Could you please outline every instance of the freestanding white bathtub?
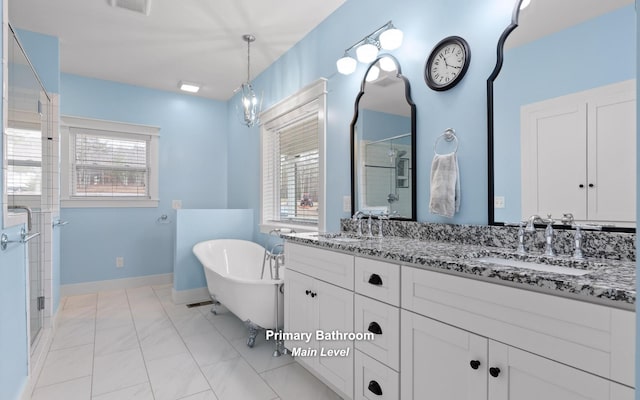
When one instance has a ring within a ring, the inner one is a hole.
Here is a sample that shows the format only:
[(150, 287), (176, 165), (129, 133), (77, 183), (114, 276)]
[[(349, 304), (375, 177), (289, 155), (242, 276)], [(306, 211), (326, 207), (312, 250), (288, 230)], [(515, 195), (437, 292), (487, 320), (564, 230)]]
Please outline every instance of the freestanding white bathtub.
[[(279, 280), (271, 279), (268, 260), (265, 267), (263, 280), (261, 275), (265, 251), (263, 247), (251, 241), (232, 239), (217, 239), (200, 242), (193, 246), (193, 252), (203, 266), (206, 278), (207, 286), (214, 302), (220, 302), (245, 323), (249, 329), (249, 339), (247, 343), (252, 348), (258, 328), (271, 329), (277, 329), (282, 327), (284, 303), (282, 286), (283, 282), (284, 268), (280, 268)], [(278, 326), (276, 326), (276, 310), (278, 314)], [(276, 295), (278, 306), (276, 309)]]

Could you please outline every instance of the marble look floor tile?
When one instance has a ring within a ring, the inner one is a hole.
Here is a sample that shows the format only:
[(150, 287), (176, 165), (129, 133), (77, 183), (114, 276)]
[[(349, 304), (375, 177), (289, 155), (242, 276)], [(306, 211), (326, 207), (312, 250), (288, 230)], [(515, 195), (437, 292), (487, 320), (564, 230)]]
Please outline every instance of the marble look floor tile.
[(195, 335), (184, 338), (184, 341), (196, 361), (200, 366), (204, 366), (214, 364), (224, 360), (235, 358), (239, 356), (239, 354), (233, 346), (218, 332), (211, 332), (198, 335)]
[(175, 329), (172, 323), (164, 311), (159, 312), (151, 312), (147, 314), (133, 314), (133, 319), (139, 339), (143, 339), (150, 335), (162, 330), (171, 329)]
[(91, 294), (72, 296), (67, 297), (64, 307), (65, 309), (76, 308), (88, 307), (90, 306), (95, 307), (97, 303), (97, 296), (96, 292)]
[(154, 400), (151, 388), (149, 382), (144, 383), (140, 384), (129, 387), (111, 392), (105, 394), (92, 397), (92, 400)]
[(273, 353), (275, 349), (275, 342), (271, 340), (267, 342), (263, 331), (257, 337), (253, 348), (248, 347), (246, 344), (247, 340), (245, 338), (235, 339), (230, 342), (241, 355), (258, 373), (283, 366), (295, 361), (289, 354), (283, 354), (278, 357), (273, 357)]
[(207, 390), (207, 391), (188, 396), (184, 397), (178, 400), (218, 400), (213, 391), (209, 390)]
[(115, 328), (125, 326), (133, 326), (133, 319), (129, 307), (112, 307), (108, 308), (98, 308), (96, 316), (96, 326), (97, 330)]
[(145, 360), (148, 361), (169, 356), (188, 352), (187, 348), (183, 340), (172, 325), (167, 325), (149, 334), (145, 337), (140, 339), (140, 344)]
[(186, 353), (146, 362), (155, 400), (173, 400), (205, 391), (210, 388), (200, 370), (190, 354)]
[(248, 332), (247, 328), (243, 322), (233, 314), (230, 312), (215, 315), (210, 312), (206, 317), (223, 336), (230, 340), (240, 338), (248, 338)]
[(36, 387), (46, 386), (86, 376), (91, 375), (92, 371), (93, 351), (93, 344), (89, 344), (60, 350), (50, 351), (48, 354), (37, 382)]
[(97, 330), (95, 337), (95, 345), (94, 352), (95, 356), (105, 355), (131, 349), (138, 348), (139, 346), (138, 338), (133, 324), (128, 325), (119, 326)]
[(95, 357), (93, 377), (93, 395), (99, 395), (104, 394), (146, 382), (148, 382), (147, 373), (140, 348), (135, 348), (130, 350), (107, 354)]
[(31, 400), (86, 400), (90, 398), (91, 394), (91, 377), (88, 376), (83, 377), (35, 389), (31, 396)]
[(276, 392), (282, 400), (296, 400), (300, 399), (311, 400), (341, 400), (339, 396), (296, 362), (294, 362), (282, 367), (264, 372), (261, 375), (264, 379)]
[(213, 333), (219, 333), (212, 323), (201, 314), (197, 312), (192, 313), (183, 313), (178, 315), (174, 315), (171, 319), (181, 336), (186, 337), (197, 335)]
[(233, 359), (219, 362), (219, 363), (204, 367), (202, 369), (218, 399), (223, 400), (235, 400), (239, 399), (248, 400), (270, 400), (276, 398), (276, 394), (242, 357)]
[(95, 332), (95, 319), (79, 319), (77, 320), (68, 320), (56, 329), (55, 335), (51, 344), (51, 350), (57, 350), (85, 344), (90, 344), (94, 342)]
[(64, 309), (59, 312), (60, 314), (57, 320), (57, 329), (69, 323), (77, 323), (82, 320), (95, 320), (96, 316), (96, 307), (81, 307)]

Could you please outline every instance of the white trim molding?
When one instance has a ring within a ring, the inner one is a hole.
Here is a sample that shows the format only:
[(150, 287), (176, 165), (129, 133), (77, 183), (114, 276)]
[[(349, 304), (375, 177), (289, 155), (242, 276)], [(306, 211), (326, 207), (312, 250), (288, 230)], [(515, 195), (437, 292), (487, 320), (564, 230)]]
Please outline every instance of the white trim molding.
[(173, 282), (173, 273), (168, 273), (166, 274), (161, 274), (119, 279), (87, 282), (81, 283), (61, 285), (60, 290), (60, 296), (63, 297), (85, 294), (96, 293), (101, 291), (123, 289), (145, 286), (169, 284)]

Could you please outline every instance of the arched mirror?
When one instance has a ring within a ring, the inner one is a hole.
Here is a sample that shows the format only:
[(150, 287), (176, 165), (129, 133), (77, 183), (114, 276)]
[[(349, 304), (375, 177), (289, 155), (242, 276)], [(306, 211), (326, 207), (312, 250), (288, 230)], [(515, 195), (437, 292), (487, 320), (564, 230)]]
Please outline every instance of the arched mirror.
[(549, 215), (562, 226), (570, 227), (571, 221), (599, 225), (611, 230), (633, 231), (635, 226), (636, 183), (636, 16), (633, 0), (533, 0), (526, 8), (520, 6), (527, 1), (516, 0), (511, 24), (504, 32), (498, 44), (498, 62), (487, 82), (488, 108), (489, 179), (488, 218), (490, 224), (517, 222), (536, 214), (545, 218)]
[(388, 214), (391, 219), (416, 220), (416, 158), (415, 131), (416, 113), (415, 106), (411, 98), (409, 81), (402, 75), (398, 61), (392, 55), (382, 55), (368, 67), (355, 103), (354, 116), (351, 125), (352, 178), (351, 183), (352, 215), (359, 211), (375, 215)]

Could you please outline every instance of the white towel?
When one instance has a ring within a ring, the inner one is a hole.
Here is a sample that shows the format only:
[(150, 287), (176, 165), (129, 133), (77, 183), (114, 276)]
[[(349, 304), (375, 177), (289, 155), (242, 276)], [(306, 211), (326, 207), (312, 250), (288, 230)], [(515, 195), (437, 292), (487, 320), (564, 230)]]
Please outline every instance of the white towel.
[(431, 184), (430, 202), (429, 207), (431, 213), (451, 218), (455, 213), (459, 211), (460, 201), (460, 184), (458, 163), (455, 152), (443, 155), (435, 154), (432, 164), (430, 185)]

